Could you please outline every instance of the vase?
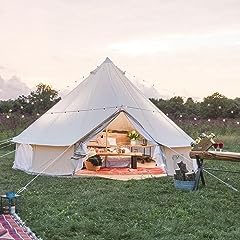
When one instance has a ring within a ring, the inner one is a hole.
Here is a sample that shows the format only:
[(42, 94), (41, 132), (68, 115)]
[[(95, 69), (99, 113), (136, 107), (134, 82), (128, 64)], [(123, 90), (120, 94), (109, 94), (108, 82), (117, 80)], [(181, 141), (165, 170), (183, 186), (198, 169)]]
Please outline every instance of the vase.
[(90, 161), (86, 161), (84, 162), (87, 170), (92, 171), (96, 171), (100, 170), (101, 166), (94, 166)]
[(136, 145), (136, 140), (132, 139), (131, 141), (131, 145), (134, 146)]

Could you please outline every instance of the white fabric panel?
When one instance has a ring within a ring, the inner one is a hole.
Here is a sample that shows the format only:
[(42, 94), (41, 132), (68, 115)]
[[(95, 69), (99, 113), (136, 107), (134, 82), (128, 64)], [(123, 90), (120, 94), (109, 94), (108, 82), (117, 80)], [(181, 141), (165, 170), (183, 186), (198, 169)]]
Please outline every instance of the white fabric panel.
[[(71, 175), (74, 171), (74, 167), (71, 158), (73, 155), (74, 150), (74, 146), (70, 147), (64, 154), (62, 154), (68, 147), (45, 146), (35, 145), (34, 145), (33, 148), (34, 150), (34, 154), (32, 164), (32, 172), (36, 173), (40, 173), (41, 172), (52, 162), (53, 164), (48, 167), (43, 173), (45, 174), (52, 175)], [(56, 162), (54, 162), (53, 161), (58, 157), (60, 158), (55, 161)]]
[(164, 167), (164, 168), (166, 167), (165, 162), (165, 157), (163, 151), (159, 145), (157, 145), (154, 150), (153, 157), (152, 157), (155, 161), (158, 167)]
[(72, 158), (71, 157), (74, 168), (74, 172), (76, 172), (78, 170), (82, 169), (83, 165), (83, 163), (87, 158), (87, 154), (88, 150), (87, 149), (87, 145), (84, 143), (80, 143), (76, 150), (75, 149), (74, 156), (76, 157)]
[(152, 104), (126, 77), (121, 70), (114, 65), (108, 58), (97, 69), (92, 72), (88, 78), (77, 86), (77, 87), (45, 114), (19, 135), (12, 140), (19, 143), (28, 143), (41, 145), (64, 146), (68, 146), (77, 142), (117, 111), (123, 109), (130, 114), (133, 118), (137, 119), (140, 124), (153, 139), (160, 144), (172, 147), (190, 146), (192, 139), (185, 133), (165, 115)]
[(16, 146), (16, 150), (14, 163), (13, 167), (14, 169), (18, 169), (26, 171), (31, 171), (32, 166), (33, 150), (31, 146), (32, 145), (26, 144), (17, 144)]
[(111, 110), (101, 111), (99, 110), (93, 111), (74, 113), (66, 113), (45, 114), (24, 131), (18, 136), (13, 139), (14, 142), (29, 143), (38, 145), (59, 146), (66, 146), (71, 145), (78, 141), (80, 138), (85, 136), (97, 126), (103, 122), (109, 117), (115, 113), (116, 109), (109, 109)]
[(188, 147), (172, 148), (164, 147), (164, 150), (166, 158), (166, 170), (168, 175), (174, 175), (176, 169), (178, 168), (177, 163), (178, 162), (182, 161), (185, 163), (186, 163), (187, 168), (189, 171), (196, 170), (196, 160), (190, 158), (189, 155), (191, 148), (192, 147)]
[(149, 134), (153, 140), (161, 145), (163, 145), (173, 147), (179, 147), (190, 146), (193, 139), (191, 138), (173, 122), (168, 118), (161, 112), (159, 110), (153, 109), (151, 110), (153, 111), (140, 111), (136, 109), (132, 109), (128, 108), (126, 110), (129, 115), (135, 120), (138, 126), (142, 126), (142, 127), (147, 134)]

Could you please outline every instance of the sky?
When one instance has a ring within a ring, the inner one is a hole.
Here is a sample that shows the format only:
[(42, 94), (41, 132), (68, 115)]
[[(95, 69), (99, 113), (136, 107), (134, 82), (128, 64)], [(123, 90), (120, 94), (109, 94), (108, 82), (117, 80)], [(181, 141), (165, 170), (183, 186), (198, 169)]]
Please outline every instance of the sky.
[(69, 91), (84, 79), (94, 69), (108, 57), (121, 69), (126, 72), (127, 77), (141, 88), (145, 86), (147, 96), (159, 94), (159, 97), (168, 98), (175, 96), (190, 97), (200, 99), (218, 92), (230, 98), (239, 97), (240, 77), (240, 0), (120, 0), (50, 0), (0, 0), (0, 99), (14, 98), (18, 95), (26, 94), (40, 82), (48, 84), (62, 93)]

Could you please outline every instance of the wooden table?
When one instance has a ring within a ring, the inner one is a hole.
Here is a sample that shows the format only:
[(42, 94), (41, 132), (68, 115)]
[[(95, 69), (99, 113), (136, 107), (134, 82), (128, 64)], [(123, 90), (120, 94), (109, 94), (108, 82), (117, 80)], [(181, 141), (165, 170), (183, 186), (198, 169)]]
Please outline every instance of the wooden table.
[(213, 151), (191, 151), (190, 153), (190, 157), (192, 158), (196, 158), (194, 157), (198, 156), (203, 159), (208, 160), (216, 160), (227, 161), (240, 162), (240, 153), (235, 152)]
[(131, 168), (136, 169), (137, 167), (137, 157), (142, 156), (143, 154), (139, 152), (122, 153), (109, 152), (98, 152), (97, 154), (101, 156), (106, 156), (104, 157), (113, 156), (122, 157), (120, 156), (127, 157), (131, 157)]

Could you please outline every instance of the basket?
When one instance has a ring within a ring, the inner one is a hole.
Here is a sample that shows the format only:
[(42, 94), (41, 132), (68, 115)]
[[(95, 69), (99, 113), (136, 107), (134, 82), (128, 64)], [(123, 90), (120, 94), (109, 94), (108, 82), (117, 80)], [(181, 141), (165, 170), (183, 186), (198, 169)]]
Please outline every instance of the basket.
[(195, 179), (194, 181), (183, 181), (174, 179), (174, 184), (176, 189), (183, 190), (191, 191), (194, 190), (196, 183)]

